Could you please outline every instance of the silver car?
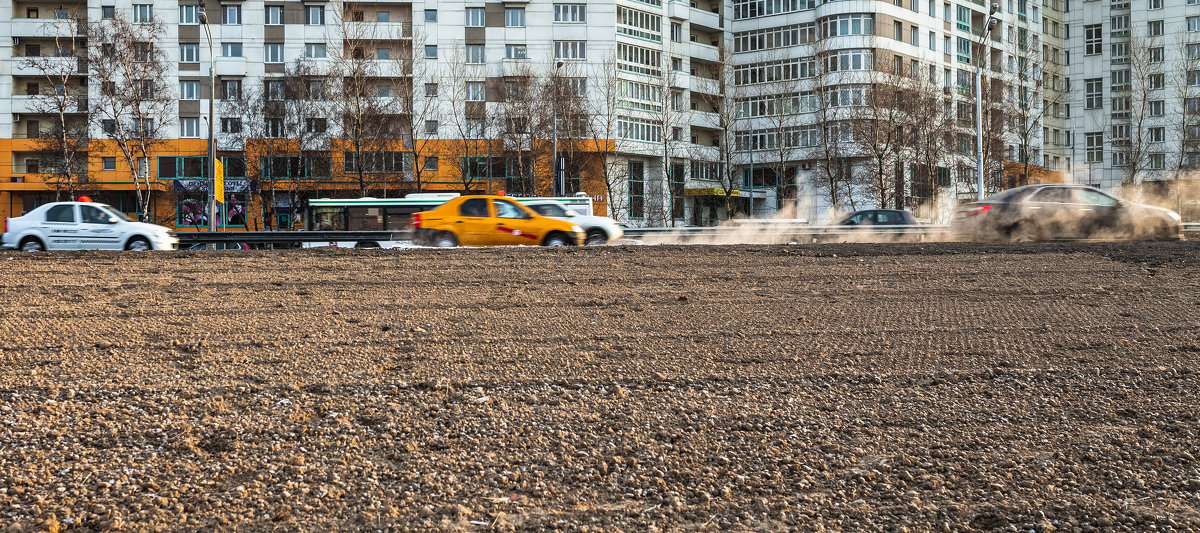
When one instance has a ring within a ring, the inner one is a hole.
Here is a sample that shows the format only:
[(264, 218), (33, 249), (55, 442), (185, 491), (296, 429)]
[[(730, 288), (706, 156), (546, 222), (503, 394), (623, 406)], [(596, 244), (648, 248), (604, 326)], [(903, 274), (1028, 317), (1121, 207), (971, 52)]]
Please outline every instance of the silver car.
[(583, 228), (585, 235), (585, 245), (600, 245), (615, 242), (623, 236), (623, 230), (612, 218), (580, 214), (563, 206), (559, 202), (552, 200), (540, 200), (538, 201), (523, 201), (522, 204), (543, 216), (569, 221)]

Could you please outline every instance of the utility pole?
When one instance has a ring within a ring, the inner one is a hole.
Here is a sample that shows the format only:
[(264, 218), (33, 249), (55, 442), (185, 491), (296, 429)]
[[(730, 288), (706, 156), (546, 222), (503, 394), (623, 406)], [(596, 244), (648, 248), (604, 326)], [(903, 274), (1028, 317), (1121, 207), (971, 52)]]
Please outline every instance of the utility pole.
[(558, 155), (557, 146), (557, 106), (561, 91), (559, 80), (559, 69), (564, 65), (564, 61), (558, 61), (555, 66), (554, 75), (552, 81), (553, 101), (552, 124), (552, 196), (558, 197), (564, 195), (565, 187), (560, 184)]
[(981, 75), (985, 40), (999, 20), (994, 17), (1000, 7), (998, 3), (992, 3), (990, 7), (989, 16), (979, 37), (978, 47), (981, 57), (976, 59), (975, 80), (975, 96), (977, 139), (977, 192), (978, 200), (982, 201), (985, 195), (984, 188), (983, 136), (982, 114)]
[[(204, 27), (210, 50), (210, 64), (209, 72), (210, 90), (209, 94), (208, 171), (208, 232), (216, 232), (217, 204), (215, 193), (216, 185), (216, 161), (215, 124), (216, 120), (215, 111), (215, 80), (214, 71), (215, 55), (209, 22), (206, 13), (204, 0), (200, 0), (198, 5), (199, 13), (199, 22)], [(209, 246), (215, 249), (215, 244)]]

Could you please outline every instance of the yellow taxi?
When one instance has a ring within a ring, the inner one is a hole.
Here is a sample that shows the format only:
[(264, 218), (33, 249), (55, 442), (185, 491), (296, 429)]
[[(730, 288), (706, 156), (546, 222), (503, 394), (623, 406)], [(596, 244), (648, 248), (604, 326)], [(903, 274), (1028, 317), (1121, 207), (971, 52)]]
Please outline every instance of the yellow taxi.
[(581, 227), (570, 222), (542, 216), (508, 197), (485, 195), (468, 195), (455, 198), (432, 210), (413, 214), (414, 244), (443, 247), (472, 246), (537, 245), (552, 246), (580, 245), (586, 237)]

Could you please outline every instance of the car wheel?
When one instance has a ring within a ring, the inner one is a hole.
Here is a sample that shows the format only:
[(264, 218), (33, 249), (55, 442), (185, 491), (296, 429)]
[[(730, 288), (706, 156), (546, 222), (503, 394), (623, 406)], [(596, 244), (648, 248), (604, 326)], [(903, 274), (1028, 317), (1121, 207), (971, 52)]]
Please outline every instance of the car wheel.
[(27, 252), (38, 252), (45, 251), (45, 246), (38, 238), (28, 237), (20, 242), (20, 250)]
[(1176, 236), (1170, 227), (1166, 224), (1161, 224), (1161, 223), (1155, 227), (1152, 236), (1154, 240), (1161, 241), (1173, 240)]
[(434, 246), (444, 248), (451, 247), (455, 247), (459, 245), (457, 238), (453, 233), (444, 231), (437, 234), (433, 241)]
[(360, 241), (356, 243), (355, 248), (380, 248), (380, 246), (377, 242), (371, 241)]
[(1020, 243), (1028, 243), (1037, 242), (1041, 239), (1035, 228), (1029, 224), (1020, 224), (1011, 232), (1011, 242)]
[(125, 249), (129, 251), (148, 251), (152, 249), (149, 241), (141, 237), (135, 237), (128, 242)]
[(592, 230), (587, 233), (585, 241), (585, 245), (592, 246), (603, 245), (608, 242), (608, 237), (606, 233), (600, 230)]
[(542, 243), (544, 246), (555, 247), (559, 247), (566, 246), (570, 244), (567, 238), (563, 233), (555, 232), (547, 236)]

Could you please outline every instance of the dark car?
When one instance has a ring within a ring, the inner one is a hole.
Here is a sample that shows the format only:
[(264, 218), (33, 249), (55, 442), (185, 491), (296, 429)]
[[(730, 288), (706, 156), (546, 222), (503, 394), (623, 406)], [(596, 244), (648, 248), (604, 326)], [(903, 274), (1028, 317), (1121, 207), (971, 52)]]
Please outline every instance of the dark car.
[(915, 226), (920, 224), (910, 212), (902, 210), (895, 210), (875, 209), (857, 211), (839, 220), (835, 225), (844, 226)]
[(1100, 239), (1105, 240), (1179, 240), (1182, 234), (1181, 217), (1176, 213), (1166, 209), (1128, 202), (1091, 187), (1076, 185), (1031, 185), (1006, 190), (977, 202), (957, 207), (951, 222), (952, 230), (957, 237), (964, 240), (1030, 242), (1048, 240)]

